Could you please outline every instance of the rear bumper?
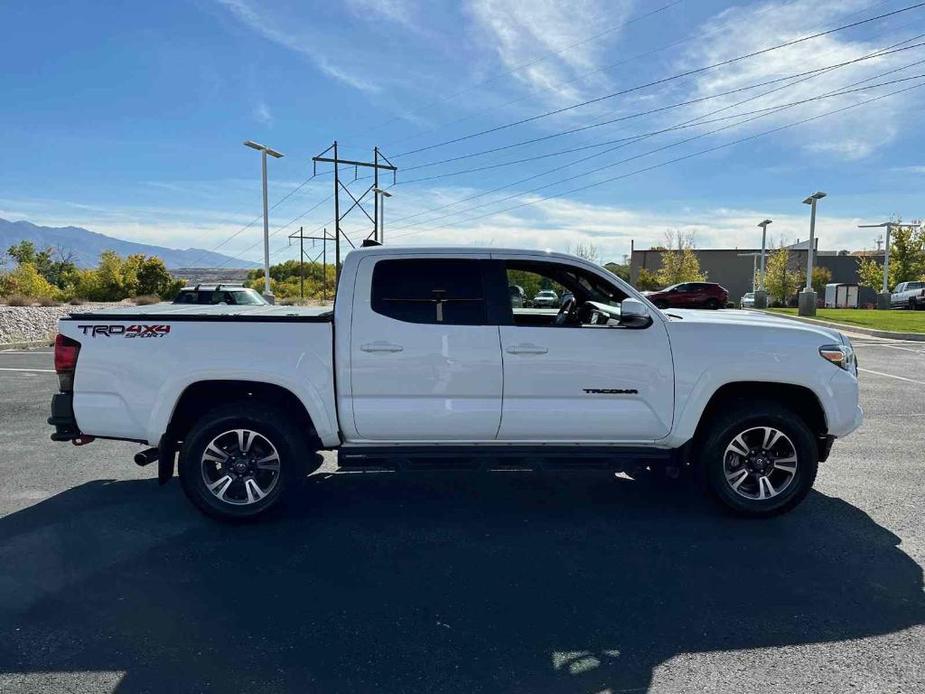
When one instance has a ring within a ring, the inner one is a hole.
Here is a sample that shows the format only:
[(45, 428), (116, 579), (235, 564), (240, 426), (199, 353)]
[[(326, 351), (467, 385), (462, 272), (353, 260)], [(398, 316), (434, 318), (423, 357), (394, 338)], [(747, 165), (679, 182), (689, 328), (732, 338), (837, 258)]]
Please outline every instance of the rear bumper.
[(73, 393), (63, 393), (59, 392), (53, 396), (51, 404), (51, 415), (46, 422), (55, 427), (55, 432), (51, 434), (51, 440), (56, 441), (68, 441), (73, 440), (81, 436), (73, 411)]

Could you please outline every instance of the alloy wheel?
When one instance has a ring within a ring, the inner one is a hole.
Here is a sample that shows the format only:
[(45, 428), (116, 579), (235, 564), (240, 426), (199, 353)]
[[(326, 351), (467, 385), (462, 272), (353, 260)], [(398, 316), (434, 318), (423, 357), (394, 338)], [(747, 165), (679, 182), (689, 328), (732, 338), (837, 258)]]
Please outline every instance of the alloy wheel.
[(798, 463), (796, 448), (790, 438), (780, 430), (769, 426), (748, 428), (736, 435), (726, 447), (724, 455), (724, 474), (727, 483), (736, 494), (751, 500), (766, 500), (776, 497), (789, 488), (796, 476)]
[(201, 458), (201, 473), (206, 487), (216, 498), (225, 503), (242, 506), (258, 503), (271, 493), (278, 483), (280, 471), (280, 459), (277, 449), (266, 436), (248, 429), (233, 429), (215, 436), (206, 447)]

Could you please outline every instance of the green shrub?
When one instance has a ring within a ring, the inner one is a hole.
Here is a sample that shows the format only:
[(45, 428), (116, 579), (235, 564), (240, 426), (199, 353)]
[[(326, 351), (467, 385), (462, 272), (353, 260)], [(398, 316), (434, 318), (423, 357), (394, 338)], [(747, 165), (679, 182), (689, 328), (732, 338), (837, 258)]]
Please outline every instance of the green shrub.
[(40, 298), (47, 297), (56, 299), (60, 291), (41, 275), (32, 263), (20, 263), (15, 269), (0, 275), (0, 293), (10, 296), (17, 295)]

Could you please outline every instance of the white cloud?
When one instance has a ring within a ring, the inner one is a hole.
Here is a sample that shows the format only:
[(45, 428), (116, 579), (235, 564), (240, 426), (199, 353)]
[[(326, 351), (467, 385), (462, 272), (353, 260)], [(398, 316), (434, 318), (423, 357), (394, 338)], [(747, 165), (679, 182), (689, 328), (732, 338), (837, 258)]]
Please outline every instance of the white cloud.
[(380, 88), (354, 74), (342, 66), (336, 66), (316, 48), (317, 38), (307, 31), (302, 33), (292, 30), (283, 30), (269, 15), (260, 13), (245, 0), (215, 0), (242, 23), (265, 38), (273, 42), (308, 58), (324, 73), (354, 88), (368, 92), (378, 92)]
[[(416, 207), (393, 205), (390, 214), (398, 221), (386, 224), (387, 238), (391, 243), (415, 245), (450, 244), (485, 245), (539, 248), (566, 251), (578, 241), (590, 241), (596, 244), (606, 260), (619, 259), (629, 251), (631, 239), (639, 249), (661, 243), (666, 229), (680, 229), (694, 234), (697, 246), (701, 248), (753, 248), (760, 244), (760, 233), (756, 226), (757, 221), (767, 216), (767, 210), (707, 207), (696, 209), (659, 207), (655, 209), (633, 208), (555, 198), (483, 219), (440, 226), (423, 223), (416, 227), (410, 224), (429, 218), (425, 215), (402, 224), (400, 218), (465, 196), (472, 191), (443, 189), (433, 191)], [(865, 230), (857, 229), (859, 218), (826, 212), (818, 217), (817, 228), (821, 248), (827, 250), (870, 248), (872, 242)], [(791, 243), (808, 237), (808, 216), (802, 209), (791, 213), (773, 215), (769, 244), (776, 246), (779, 240)], [(531, 203), (537, 201), (536, 197), (524, 196), (518, 200), (505, 202), (505, 208), (520, 202)]]
[(360, 18), (375, 21), (383, 19), (416, 31), (422, 31), (415, 19), (419, 9), (415, 2), (407, 0), (346, 0), (346, 5), (354, 15)]
[[(469, 12), (484, 37), (484, 41), (518, 80), (540, 94), (558, 103), (573, 101), (581, 96), (580, 88), (570, 82), (580, 72), (598, 67), (607, 42), (599, 40), (589, 40), (588, 27), (601, 28), (602, 39), (612, 40), (619, 36), (619, 29), (626, 21), (632, 0), (623, 0), (607, 3), (596, 0), (577, 0), (567, 3), (550, 0), (469, 0)], [(598, 77), (596, 86), (603, 84), (602, 79)]]
[[(796, 0), (735, 7), (719, 14), (699, 29), (704, 37), (684, 53), (679, 68), (689, 69), (712, 64), (877, 14), (865, 0)], [(693, 97), (701, 97), (773, 79), (814, 70), (867, 55), (911, 36), (902, 30), (906, 20), (900, 15), (895, 20), (870, 24), (863, 29), (864, 39), (858, 38), (859, 32), (831, 34), (702, 73), (686, 82)], [(823, 119), (786, 135), (808, 150), (843, 159), (861, 159), (893, 141), (910, 121), (911, 103), (920, 103), (922, 96), (916, 91), (861, 107)], [(921, 51), (911, 50), (839, 68), (789, 86), (735, 109), (724, 110), (724, 115), (794, 102), (841, 89), (924, 58)], [(750, 131), (761, 130), (815, 116), (911, 85), (902, 84), (804, 104), (761, 119), (743, 129)], [(691, 109), (691, 114), (698, 117), (785, 84), (781, 83), (704, 102)], [(909, 76), (911, 72), (903, 71), (869, 80), (868, 84)]]
[(267, 104), (262, 99), (254, 106), (253, 115), (257, 121), (266, 126), (271, 126), (273, 123), (273, 117)]

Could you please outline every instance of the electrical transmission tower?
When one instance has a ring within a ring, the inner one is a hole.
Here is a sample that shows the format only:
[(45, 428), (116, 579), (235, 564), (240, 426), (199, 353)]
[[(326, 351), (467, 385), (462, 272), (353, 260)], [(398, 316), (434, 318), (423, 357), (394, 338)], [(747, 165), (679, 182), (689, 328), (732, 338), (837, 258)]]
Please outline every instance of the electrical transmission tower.
[(313, 235), (305, 236), (303, 227), (300, 227), (298, 232), (294, 232), (288, 236), (290, 244), (293, 239), (299, 239), (300, 259), (300, 298), (304, 298), (304, 262), (306, 257), (306, 253), (304, 249), (304, 240), (312, 240), (312, 248), (316, 247), (316, 242), (321, 241), (322, 249), (318, 255), (310, 259), (312, 265), (316, 264), (320, 258), (322, 261), (322, 300), (327, 301), (327, 242), (335, 240), (333, 236), (329, 234), (328, 230), (324, 227), (322, 236), (317, 236)]
[[(380, 242), (380, 195), (384, 193), (379, 186), (379, 170), (391, 171), (394, 185), (397, 168), (379, 151), (378, 147), (374, 148), (374, 159), (371, 163), (339, 158), (338, 144), (335, 140), (334, 143), (320, 154), (313, 158), (313, 173), (317, 173), (318, 162), (334, 164), (334, 188), (335, 228), (333, 235), (335, 246), (335, 278), (339, 280), (340, 268), (340, 244), (342, 236), (352, 247), (356, 247), (341, 228), (341, 221), (355, 209), (359, 209), (373, 225), (372, 232), (365, 238)], [(373, 168), (373, 182), (361, 195), (355, 196), (341, 180), (340, 172), (341, 166), (353, 167), (356, 181), (359, 167)], [(374, 216), (370, 216), (362, 202), (371, 191), (374, 195)], [(340, 196), (342, 190), (353, 202), (345, 211), (341, 213)], [(326, 156), (329, 152), (333, 156)]]

